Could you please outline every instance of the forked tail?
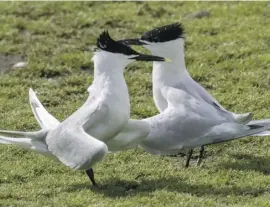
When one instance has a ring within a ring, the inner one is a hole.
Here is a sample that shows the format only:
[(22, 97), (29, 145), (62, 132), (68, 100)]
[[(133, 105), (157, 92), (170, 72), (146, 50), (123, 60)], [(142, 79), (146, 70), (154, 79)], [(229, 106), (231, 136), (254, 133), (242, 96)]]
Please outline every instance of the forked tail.
[(45, 138), (46, 136), (48, 131), (47, 130), (43, 130), (35, 132), (26, 132), (12, 131), (0, 130), (0, 144), (10, 144), (14, 145), (30, 150), (32, 150), (38, 153), (49, 156), (50, 154), (48, 150), (47, 143), (46, 145)]

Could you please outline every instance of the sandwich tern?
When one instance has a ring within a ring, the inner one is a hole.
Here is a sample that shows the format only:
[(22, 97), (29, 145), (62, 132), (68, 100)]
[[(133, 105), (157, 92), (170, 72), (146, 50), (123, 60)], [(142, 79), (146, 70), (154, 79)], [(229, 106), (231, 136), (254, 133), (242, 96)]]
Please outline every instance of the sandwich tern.
[[(125, 140), (125, 136), (116, 136), (124, 127), (127, 123), (131, 124), (126, 128), (131, 130), (133, 126), (140, 125), (135, 121), (129, 121), (130, 113), (130, 106), (128, 90), (123, 74), (126, 66), (135, 61), (166, 61), (163, 57), (141, 54), (132, 49), (127, 45), (117, 42), (112, 39), (107, 31), (104, 31), (97, 40), (97, 49), (93, 57), (94, 65), (94, 80), (92, 84), (88, 89), (89, 95), (85, 103), (75, 112), (61, 123), (49, 113), (45, 109), (36, 96), (32, 89), (29, 90), (29, 97), (32, 110), (42, 130), (34, 132), (9, 131), (5, 130), (0, 130), (0, 143), (5, 144), (14, 144), (24, 148), (33, 150), (36, 152), (52, 158), (75, 170), (85, 170), (91, 182), (95, 185), (94, 174), (92, 167), (97, 163), (101, 161), (108, 152), (108, 146), (103, 142), (107, 142), (112, 145), (117, 142), (121, 142), (123, 148), (129, 145), (134, 145), (134, 141), (132, 138)], [(141, 140), (137, 137), (145, 137), (142, 132), (148, 131), (148, 129), (136, 133), (136, 139)], [(115, 137), (115, 141), (111, 141)]]
[[(184, 51), (184, 31), (183, 26), (179, 23), (172, 24), (157, 28), (144, 33), (139, 39), (129, 39), (121, 40), (119, 41), (129, 45), (141, 45), (150, 50), (153, 55), (165, 55), (172, 61), (168, 63), (153, 62), (152, 83), (153, 81), (153, 96), (155, 104), (160, 113), (166, 110), (169, 104), (166, 95), (165, 97), (163, 91), (168, 89), (170, 87), (183, 91), (197, 99), (201, 99), (218, 110), (226, 117), (230, 120), (240, 124), (244, 125), (250, 122), (252, 118), (252, 113), (237, 114), (226, 110), (219, 102), (215, 99), (198, 83), (190, 76), (185, 66)], [(197, 164), (200, 164), (204, 150), (204, 145), (201, 146), (200, 155)], [(190, 158), (194, 149), (190, 149), (186, 165), (188, 167)], [(270, 133), (268, 131), (257, 134), (262, 136), (269, 135)]]

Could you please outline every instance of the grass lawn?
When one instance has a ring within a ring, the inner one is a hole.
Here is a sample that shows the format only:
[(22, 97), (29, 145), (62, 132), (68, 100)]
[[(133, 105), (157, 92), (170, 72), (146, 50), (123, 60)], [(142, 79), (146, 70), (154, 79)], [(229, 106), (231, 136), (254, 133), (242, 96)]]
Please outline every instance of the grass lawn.
[[(32, 87), (46, 108), (60, 120), (64, 120), (84, 102), (88, 94), (86, 90), (93, 80), (92, 48), (98, 35), (105, 29), (109, 30), (112, 37), (119, 39), (138, 36), (149, 29), (179, 21), (186, 27), (186, 60), (188, 69), (192, 76), (203, 85), (228, 109), (239, 113), (253, 111), (256, 119), (270, 118), (270, 2), (260, 2), (131, 2), (64, 2), (0, 2), (0, 129), (33, 131), (39, 129), (28, 103), (28, 88)], [(99, 189), (92, 188), (87, 177), (83, 172), (75, 171), (35, 153), (7, 145), (0, 145), (0, 206), (176, 206), (270, 206), (270, 137), (253, 137), (208, 147), (206, 156), (201, 167), (192, 166), (186, 170), (182, 165), (183, 158), (177, 157), (153, 156), (139, 149), (108, 155), (95, 169)], [(129, 66), (125, 73), (131, 98), (131, 116), (138, 119), (155, 115), (157, 111), (152, 100), (151, 63), (137, 63)], [(9, 69), (18, 60), (28, 61), (28, 67), (21, 69)], [(208, 11), (210, 16), (196, 19), (193, 14), (204, 10)]]

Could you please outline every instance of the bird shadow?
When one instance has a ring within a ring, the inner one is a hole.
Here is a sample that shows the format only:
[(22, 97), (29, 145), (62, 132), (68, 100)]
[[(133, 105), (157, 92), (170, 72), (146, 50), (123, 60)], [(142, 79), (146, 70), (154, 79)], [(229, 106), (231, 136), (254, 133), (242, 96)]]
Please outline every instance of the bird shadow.
[[(197, 184), (191, 183), (189, 181), (178, 176), (168, 176), (160, 178), (147, 178), (143, 176), (139, 176), (133, 180), (127, 180), (114, 176), (101, 181), (98, 187), (90, 186), (89, 182), (70, 185), (66, 190), (69, 192), (81, 191), (89, 189), (96, 193), (102, 194), (105, 196), (114, 198), (119, 197), (127, 197), (139, 195), (142, 196), (149, 196), (149, 193), (161, 190), (165, 190), (170, 192), (183, 193), (187, 193), (198, 197), (207, 196), (222, 196), (226, 197), (230, 195), (252, 196), (255, 197), (266, 193), (270, 193), (270, 187), (263, 187), (259, 188), (250, 186), (223, 185), (223, 186), (204, 183)], [(268, 175), (270, 174), (270, 160), (263, 157), (245, 154), (234, 154), (230, 155), (234, 158), (224, 163), (219, 163), (218, 168), (230, 169), (242, 171), (248, 171), (253, 170)]]
[(184, 193), (195, 195), (198, 197), (201, 197), (206, 195), (217, 196), (240, 195), (251, 196), (258, 196), (267, 192), (270, 193), (270, 188), (263, 188), (241, 187), (231, 186), (220, 187), (219, 185), (203, 184), (191, 184), (184, 180), (180, 178), (174, 177), (165, 177), (167, 178), (151, 179), (142, 179), (133, 181), (116, 178), (111, 178), (104, 181), (97, 187), (88, 187), (89, 183), (71, 185), (67, 190), (69, 192), (81, 191), (86, 189), (90, 189), (96, 193), (102, 194), (105, 196), (114, 198), (119, 197), (127, 197), (139, 195), (142, 196), (149, 196), (149, 193), (154, 192), (160, 190), (166, 190), (171, 192)]
[(228, 161), (219, 165), (221, 167), (225, 169), (232, 169), (242, 171), (255, 171), (260, 172), (266, 175), (269, 175), (270, 173), (270, 158), (266, 158), (264, 157), (246, 154), (232, 154), (231, 156), (235, 159), (231, 159)]

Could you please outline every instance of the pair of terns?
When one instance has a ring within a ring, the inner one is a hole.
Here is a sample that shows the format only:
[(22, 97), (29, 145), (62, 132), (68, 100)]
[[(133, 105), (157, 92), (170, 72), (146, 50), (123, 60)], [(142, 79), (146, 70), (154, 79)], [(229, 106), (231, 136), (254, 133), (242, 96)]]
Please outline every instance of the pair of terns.
[[(270, 119), (251, 121), (252, 113), (238, 114), (227, 111), (201, 86), (191, 78), (185, 67), (183, 28), (179, 22), (146, 32), (138, 39), (128, 39), (115, 42), (106, 31), (101, 34), (97, 40), (97, 50), (93, 56), (94, 68), (94, 79), (92, 85), (88, 88), (89, 96), (84, 105), (61, 123), (48, 112), (39, 101), (32, 89), (29, 90), (29, 97), (32, 110), (42, 130), (36, 132), (0, 131), (0, 144), (14, 144), (36, 152), (52, 158), (75, 170), (85, 170), (93, 184), (96, 185), (92, 168), (95, 164), (101, 161), (108, 152), (113, 152), (135, 148), (138, 145), (152, 154), (173, 155), (178, 153), (190, 151), (194, 148), (227, 141), (247, 136), (256, 135), (264, 136), (269, 135)], [(136, 60), (141, 61), (153, 61), (153, 95), (155, 103), (160, 113), (155, 116), (141, 120), (130, 120), (130, 106), (128, 90), (123, 74), (125, 66)], [(130, 48), (128, 44), (142, 45), (151, 51), (152, 55), (141, 54)], [(171, 61), (167, 61), (164, 57), (168, 57)]]

